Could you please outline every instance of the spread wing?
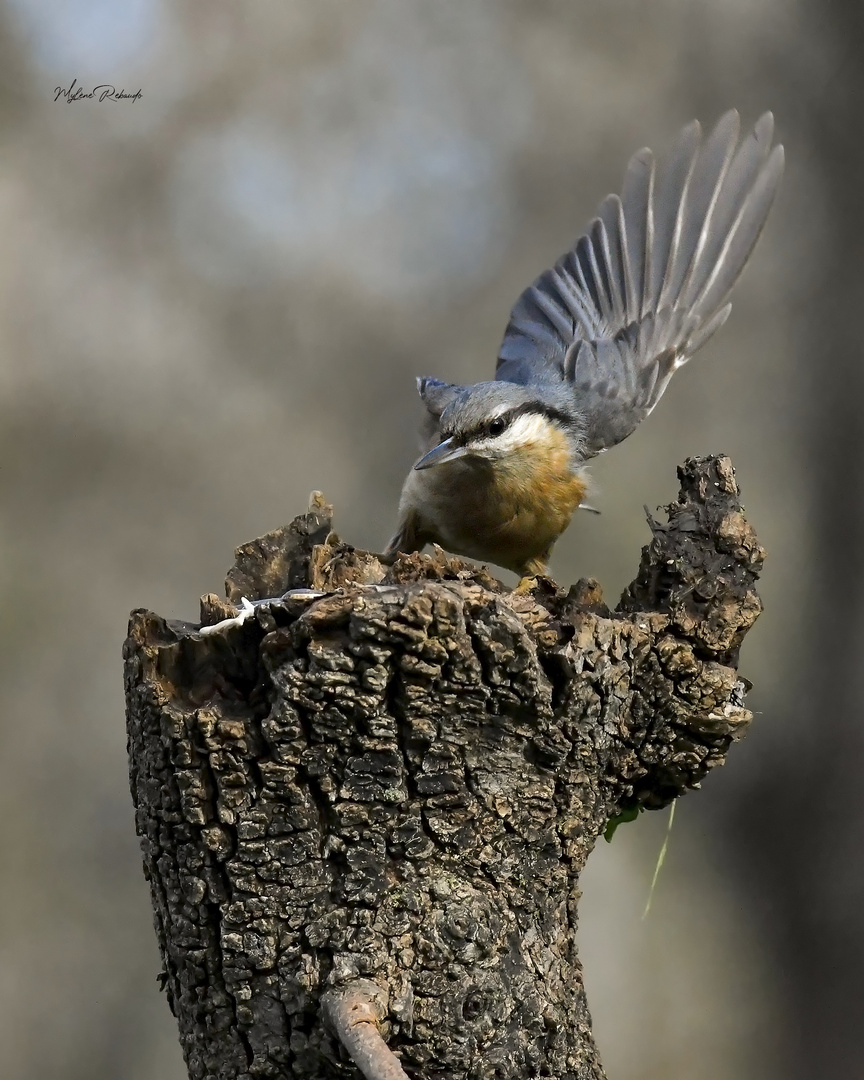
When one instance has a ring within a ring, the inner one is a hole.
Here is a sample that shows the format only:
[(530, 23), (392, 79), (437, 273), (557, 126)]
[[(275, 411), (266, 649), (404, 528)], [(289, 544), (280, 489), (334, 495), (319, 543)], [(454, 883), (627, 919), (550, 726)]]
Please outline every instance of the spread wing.
[(668, 162), (655, 184), (655, 162), (650, 149), (637, 151), (627, 166), (621, 196), (608, 195), (588, 230), (564, 256), (523, 292), (512, 311), (499, 355), (496, 378), (526, 384), (550, 377), (549, 366), (572, 383), (577, 402), (587, 421), (587, 450), (595, 454), (625, 439), (656, 405), (673, 373), (724, 323), (732, 306), (726, 301), (762, 230), (783, 172), (783, 146), (772, 148), (773, 116), (767, 112), (739, 146), (739, 115), (734, 110), (724, 114), (704, 142), (697, 120), (682, 129)]

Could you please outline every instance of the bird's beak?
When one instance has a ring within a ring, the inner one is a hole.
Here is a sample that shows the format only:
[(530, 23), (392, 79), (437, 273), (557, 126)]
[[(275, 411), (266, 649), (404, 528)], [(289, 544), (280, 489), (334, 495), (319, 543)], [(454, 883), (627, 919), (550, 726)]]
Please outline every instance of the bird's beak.
[(440, 443), (417, 461), (414, 466), (414, 470), (423, 470), (465, 456), (468, 452), (465, 446), (454, 444), (453, 439), (449, 438)]

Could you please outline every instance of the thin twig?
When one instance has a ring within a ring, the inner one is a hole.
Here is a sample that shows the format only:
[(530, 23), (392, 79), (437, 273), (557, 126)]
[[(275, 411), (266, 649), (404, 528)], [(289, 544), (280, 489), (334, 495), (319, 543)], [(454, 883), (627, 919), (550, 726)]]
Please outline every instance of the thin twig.
[(368, 1080), (409, 1080), (396, 1057), (386, 1044), (379, 1031), (379, 1026), (386, 1014), (386, 1000), (384, 991), (379, 985), (368, 980), (358, 980), (344, 987), (327, 991), (321, 1001), (322, 1011), (353, 1061)]

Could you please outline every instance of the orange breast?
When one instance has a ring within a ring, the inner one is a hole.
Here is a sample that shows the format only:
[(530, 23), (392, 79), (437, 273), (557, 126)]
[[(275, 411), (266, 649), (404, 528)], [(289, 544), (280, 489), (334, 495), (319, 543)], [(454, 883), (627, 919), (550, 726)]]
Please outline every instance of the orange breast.
[(461, 459), (434, 469), (412, 473), (403, 494), (403, 514), (410, 509), (422, 520), (422, 533), (449, 550), (481, 561), (488, 561), (521, 573), (542, 571), (554, 542), (565, 529), (588, 490), (583, 476), (573, 468), (569, 446), (563, 436), (556, 433), (551, 445), (529, 444), (510, 456), (492, 463), (476, 459)]

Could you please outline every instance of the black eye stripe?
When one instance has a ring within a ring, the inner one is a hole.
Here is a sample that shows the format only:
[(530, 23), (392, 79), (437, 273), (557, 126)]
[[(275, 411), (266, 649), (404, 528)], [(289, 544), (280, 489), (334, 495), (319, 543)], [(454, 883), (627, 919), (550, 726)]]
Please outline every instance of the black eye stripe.
[[(519, 417), (525, 415), (538, 415), (543, 416), (555, 423), (571, 429), (574, 425), (574, 418), (559, 410), (540, 402), (526, 402), (478, 426), (470, 431), (461, 434), (459, 441), (464, 442), (474, 439), (499, 436)], [(499, 429), (492, 430), (493, 426), (502, 422), (504, 426)]]
[(520, 415), (529, 415), (531, 414), (543, 416), (549, 420), (568, 427), (573, 425), (573, 418), (567, 414), (551, 406), (538, 402), (532, 402), (523, 404), (508, 414), (511, 420)]

